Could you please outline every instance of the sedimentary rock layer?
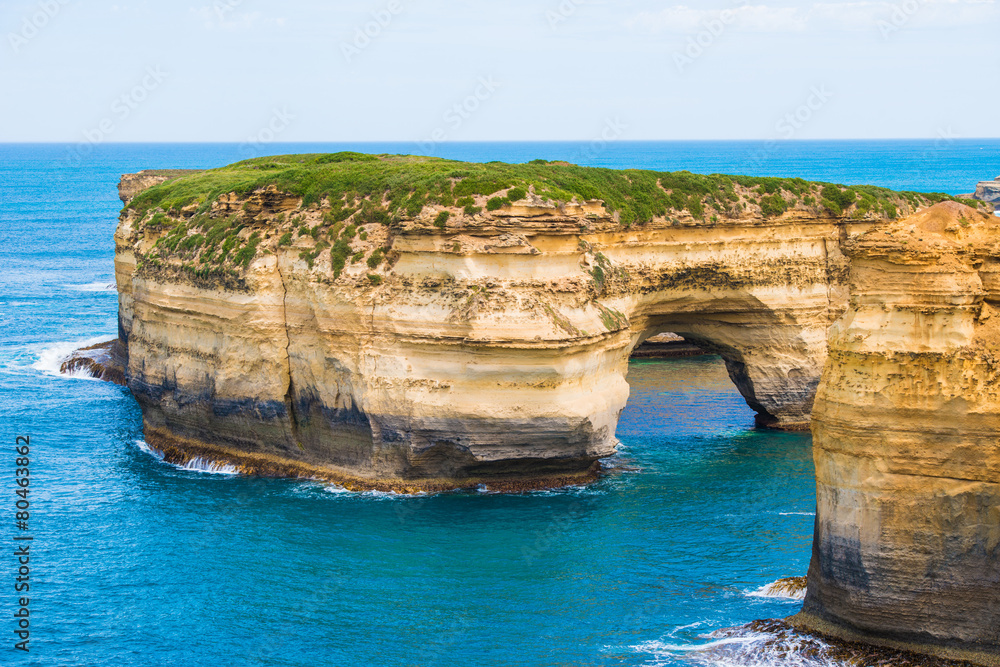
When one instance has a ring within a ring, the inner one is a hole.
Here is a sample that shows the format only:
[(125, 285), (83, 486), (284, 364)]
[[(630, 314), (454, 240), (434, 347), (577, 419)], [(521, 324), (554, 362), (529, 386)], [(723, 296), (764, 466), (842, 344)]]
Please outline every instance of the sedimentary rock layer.
[(994, 203), (1000, 203), (1000, 176), (993, 181), (987, 181), (981, 182), (977, 185), (977, 189), (973, 197), (978, 200)]
[[(436, 487), (495, 481), (588, 478), (597, 460), (614, 452), (616, 421), (628, 397), (627, 360), (635, 346), (653, 334), (672, 332), (724, 358), (731, 376), (763, 426), (806, 428), (826, 351), (826, 330), (846, 306), (846, 259), (840, 251), (843, 240), (896, 213), (927, 202), (879, 190), (873, 194), (797, 181), (598, 171), (557, 165), (502, 167), (351, 155), (268, 158), (134, 192), (116, 233), (121, 340), (127, 349), (129, 385), (142, 406), (149, 441), (232, 462), (242, 454), (268, 458), (280, 466), (371, 484)], [(565, 195), (567, 189), (599, 194), (608, 182), (606, 200)], [(436, 180), (404, 185), (416, 171)]]
[(844, 247), (851, 260), (851, 294), (848, 312), (831, 328), (830, 352), (812, 414), (818, 509), (806, 604), (800, 620), (807, 626), (849, 638), (886, 643), (986, 664), (1000, 664), (1000, 403), (1000, 220), (949, 201), (896, 223), (876, 227)]

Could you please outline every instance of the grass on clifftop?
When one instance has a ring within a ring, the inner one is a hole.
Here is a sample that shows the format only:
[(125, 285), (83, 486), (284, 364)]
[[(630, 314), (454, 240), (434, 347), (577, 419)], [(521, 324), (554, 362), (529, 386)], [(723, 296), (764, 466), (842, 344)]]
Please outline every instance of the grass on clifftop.
[(346, 153), (295, 155), (259, 158), (179, 178), (141, 192), (129, 205), (141, 216), (158, 209), (179, 217), (182, 209), (197, 206), (197, 213), (206, 213), (220, 196), (231, 192), (243, 197), (273, 184), (281, 191), (302, 198), (303, 207), (329, 200), (331, 218), (338, 222), (359, 213), (360, 222), (388, 222), (419, 215), (425, 206), (464, 207), (467, 215), (477, 214), (480, 207), (473, 206), (473, 196), (487, 196), (486, 209), (493, 212), (527, 196), (530, 188), (537, 195), (556, 203), (600, 199), (611, 212), (618, 214), (621, 225), (643, 224), (655, 218), (688, 213), (700, 220), (714, 216), (740, 217), (747, 206), (759, 206), (763, 217), (775, 217), (800, 204), (839, 217), (849, 213), (858, 218), (870, 213), (894, 219), (901, 204), (908, 203), (914, 208), (954, 197), (943, 194), (901, 193), (872, 186), (846, 187), (797, 179), (694, 174), (689, 172), (665, 172), (592, 168), (537, 160), (527, 164), (471, 163), (420, 157)]
[[(154, 247), (137, 259), (140, 270), (181, 270), (196, 278), (237, 284), (258, 253), (295, 245), (310, 271), (328, 251), (333, 280), (362, 259), (373, 272), (391, 261), (391, 223), (418, 218), (427, 206), (435, 207), (425, 219), (427, 230), (446, 232), (452, 220), (492, 214), (533, 196), (552, 204), (601, 200), (623, 228), (659, 220), (679, 225), (733, 219), (776, 218), (794, 209), (803, 214), (878, 221), (893, 218), (952, 197), (942, 194), (900, 193), (872, 186), (848, 187), (804, 180), (593, 168), (537, 160), (527, 164), (473, 163), (409, 156), (372, 155), (349, 153), (278, 156), (249, 160), (211, 171), (170, 173), (171, 180), (140, 192), (128, 207), (138, 216), (137, 227), (155, 238)], [(282, 202), (280, 212), (258, 194), (271, 185), (284, 194), (300, 198), (302, 204)], [(368, 234), (383, 229), (379, 248), (368, 242)], [(603, 285), (605, 267), (594, 268), (594, 281)], [(212, 207), (222, 196), (236, 194), (222, 206)]]

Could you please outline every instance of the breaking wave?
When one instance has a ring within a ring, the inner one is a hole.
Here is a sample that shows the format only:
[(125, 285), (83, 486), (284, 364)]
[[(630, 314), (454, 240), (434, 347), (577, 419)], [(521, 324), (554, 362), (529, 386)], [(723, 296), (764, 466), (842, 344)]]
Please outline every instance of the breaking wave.
[(756, 597), (775, 598), (789, 600), (804, 600), (806, 595), (806, 581), (804, 577), (793, 577), (789, 578), (780, 579), (752, 591), (748, 591), (746, 594), (752, 597)]
[(83, 284), (69, 284), (61, 286), (65, 289), (80, 292), (116, 292), (117, 290), (116, 284), (103, 281), (96, 282)]
[(365, 498), (380, 500), (392, 500), (414, 498), (426, 498), (433, 494), (423, 492), (410, 494), (387, 491), (372, 490), (362, 491), (353, 491), (335, 484), (331, 484), (324, 487), (324, 492), (338, 496)]
[(226, 475), (238, 475), (239, 472), (236, 467), (230, 464), (222, 464), (198, 457), (188, 461), (183, 465), (174, 464), (166, 461), (163, 452), (149, 445), (145, 441), (139, 440), (135, 442), (139, 450), (177, 469), (182, 470), (209, 474)]
[(636, 652), (651, 654), (653, 665), (693, 665), (699, 667), (842, 667), (851, 663), (834, 656), (834, 648), (817, 637), (801, 634), (780, 621), (760, 621), (744, 626), (717, 631), (699, 636), (706, 641), (699, 643), (676, 643), (668, 641), (649, 641), (633, 647)]
[(65, 374), (60, 372), (61, 365), (77, 350), (115, 339), (106, 335), (82, 340), (56, 343), (45, 347), (39, 352), (37, 360), (31, 364), (32, 368), (49, 376), (80, 379), (98, 380), (83, 370)]

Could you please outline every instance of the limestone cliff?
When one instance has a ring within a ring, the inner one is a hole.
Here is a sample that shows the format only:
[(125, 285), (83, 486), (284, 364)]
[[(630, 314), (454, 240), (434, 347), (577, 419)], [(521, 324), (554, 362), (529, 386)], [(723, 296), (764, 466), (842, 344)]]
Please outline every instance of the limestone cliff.
[(119, 196), (123, 203), (127, 204), (141, 192), (155, 186), (183, 176), (198, 173), (198, 170), (145, 170), (138, 173), (122, 175), (119, 185)]
[(442, 488), (474, 483), (560, 483), (588, 478), (596, 461), (614, 452), (616, 421), (628, 397), (627, 361), (632, 348), (650, 336), (667, 330), (724, 357), (731, 376), (763, 426), (806, 428), (826, 352), (826, 330), (847, 306), (845, 239), (887, 219), (929, 204), (923, 196), (871, 188), (857, 190), (806, 181), (599, 170), (554, 164), (474, 165), (430, 159), (344, 155), (265, 158), (182, 178), (139, 192), (123, 212), (116, 236), (121, 340), (127, 349), (129, 386), (143, 407), (147, 439), (176, 459), (199, 455), (268, 474), (304, 474), (364, 486)]
[(948, 201), (899, 222), (877, 226), (844, 247), (851, 260), (850, 308), (831, 329), (829, 354), (813, 413), (818, 509), (807, 597), (801, 621), (807, 626), (844, 637), (887, 644), (990, 665), (1000, 664), (1000, 407), (1000, 219)]
[(995, 204), (1000, 203), (1000, 176), (993, 181), (987, 181), (981, 182), (977, 185), (977, 189), (973, 197), (978, 200)]

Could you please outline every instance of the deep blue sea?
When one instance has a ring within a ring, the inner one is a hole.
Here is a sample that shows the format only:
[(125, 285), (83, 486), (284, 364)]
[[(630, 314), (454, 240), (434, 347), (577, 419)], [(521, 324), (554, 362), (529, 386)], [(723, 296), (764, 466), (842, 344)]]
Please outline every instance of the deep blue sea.
[[(808, 565), (815, 499), (809, 435), (755, 430), (752, 415), (715, 357), (632, 362), (629, 379), (633, 393), (619, 426), (621, 453), (608, 463), (616, 473), (589, 487), (518, 495), (459, 493), (413, 497), (351, 493), (314, 483), (260, 479), (185, 470), (162, 463), (143, 450), (140, 412), (127, 390), (101, 382), (57, 375), (59, 358), (83, 342), (112, 339), (117, 331), (112, 238), (120, 205), (116, 187), (120, 174), (147, 168), (208, 168), (255, 156), (247, 145), (0, 145), (0, 639), (0, 665), (80, 666), (325, 665), (817, 665), (826, 663), (760, 648), (759, 636), (709, 637), (719, 629), (797, 612), (800, 602), (753, 594), (780, 577), (804, 574)], [(776, 175), (959, 194), (1000, 173), (1000, 141), (609, 143), (439, 144), (435, 154), (467, 161), (561, 159), (601, 166)], [(30, 535), (30, 653), (15, 650), (17, 619), (15, 537)], [(28, 532), (16, 528), (15, 437), (31, 437)], [(416, 144), (274, 145), (263, 147), (268, 153), (352, 150), (419, 154)]]

